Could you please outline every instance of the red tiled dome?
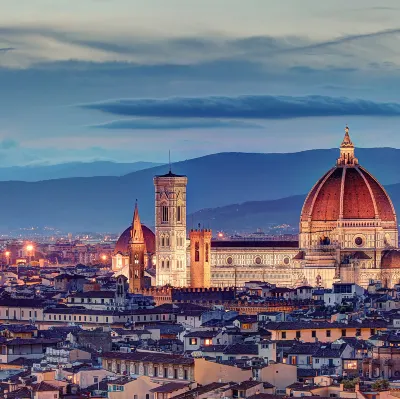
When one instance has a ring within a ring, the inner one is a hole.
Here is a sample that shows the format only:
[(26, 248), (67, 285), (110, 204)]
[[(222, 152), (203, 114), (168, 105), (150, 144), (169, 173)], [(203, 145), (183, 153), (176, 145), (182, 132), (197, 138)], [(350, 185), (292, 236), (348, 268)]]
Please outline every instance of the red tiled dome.
[[(118, 240), (115, 246), (114, 253), (122, 252), (120, 253), (124, 254), (128, 253), (128, 248), (131, 237), (131, 226), (129, 226), (121, 235)], [(146, 226), (142, 224), (142, 229), (146, 246), (146, 253), (155, 253), (155, 234)]]
[(351, 166), (337, 166), (328, 171), (316, 184), (311, 190), (304, 203), (301, 215), (301, 221), (335, 221), (341, 219), (373, 219), (378, 218), (385, 222), (391, 222), (396, 223), (396, 217), (394, 209), (390, 199), (384, 188), (379, 184), (371, 174), (362, 167), (357, 165)]
[(382, 252), (381, 264), (381, 268), (384, 269), (400, 268), (400, 251), (398, 250), (387, 250)]

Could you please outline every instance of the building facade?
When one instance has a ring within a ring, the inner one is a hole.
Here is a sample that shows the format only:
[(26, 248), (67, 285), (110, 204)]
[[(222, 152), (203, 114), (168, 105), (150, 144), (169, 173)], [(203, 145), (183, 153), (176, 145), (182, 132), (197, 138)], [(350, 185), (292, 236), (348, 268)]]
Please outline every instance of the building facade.
[(139, 216), (137, 202), (135, 205), (134, 215), (132, 224), (130, 245), (129, 254), (129, 289), (131, 293), (137, 292), (143, 289), (145, 286), (144, 278), (146, 246)]
[(170, 170), (167, 174), (154, 177), (155, 195), (155, 223), (156, 257), (156, 280), (158, 287), (169, 284), (178, 287), (183, 287), (187, 285), (186, 254), (186, 195), (187, 177), (174, 174)]
[[(306, 285), (330, 288), (335, 282), (354, 283), (366, 288), (371, 280), (380, 280), (386, 286), (392, 287), (400, 281), (400, 252), (398, 248), (398, 234), (397, 217), (391, 200), (384, 188), (359, 162), (355, 155), (355, 148), (346, 125), (344, 138), (340, 147), (340, 154), (334, 166), (318, 180), (307, 196), (300, 214), (299, 241), (285, 241), (254, 239), (212, 239), (210, 230), (195, 230), (190, 233), (190, 243), (186, 242), (186, 195), (187, 177), (169, 173), (154, 178), (155, 194), (155, 236), (153, 240), (153, 252), (151, 265), (146, 261), (146, 268), (156, 265), (156, 286), (193, 287), (240, 287), (249, 281), (268, 282), (280, 286), (293, 287)], [(122, 250), (120, 243), (113, 260), (113, 268), (122, 270), (118, 262), (129, 262)], [(148, 241), (145, 233), (146, 252), (149, 257)], [(119, 241), (130, 232), (125, 231)]]

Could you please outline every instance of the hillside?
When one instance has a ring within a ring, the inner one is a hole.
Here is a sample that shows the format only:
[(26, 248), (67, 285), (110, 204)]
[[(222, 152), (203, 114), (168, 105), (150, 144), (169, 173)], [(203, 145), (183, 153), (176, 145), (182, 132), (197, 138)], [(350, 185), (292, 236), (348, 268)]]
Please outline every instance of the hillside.
[[(297, 232), (300, 214), (306, 195), (299, 195), (276, 200), (256, 201), (251, 201), (240, 204), (232, 204), (227, 206), (200, 210), (189, 215), (188, 219), (195, 228), (199, 222), (204, 227), (218, 231), (222, 230), (231, 233), (241, 233), (245, 232), (250, 233), (254, 232), (258, 229), (271, 233), (288, 232)], [(384, 186), (391, 197), (396, 209), (400, 209), (400, 184)], [(279, 226), (287, 224), (292, 228), (283, 229)]]
[[(138, 199), (142, 221), (150, 226), (154, 224), (154, 196), (153, 175), (167, 173), (166, 165), (142, 170), (119, 177), (108, 176), (104, 177), (76, 178), (59, 179), (36, 182), (0, 182), (0, 208), (2, 212), (0, 226), (1, 230), (24, 226), (52, 226), (71, 231), (94, 230), (121, 231), (131, 220), (134, 201)], [(189, 214), (205, 208), (212, 208), (251, 201), (261, 201), (272, 200), (306, 193), (323, 173), (334, 164), (339, 150), (331, 150), (314, 150), (290, 154), (267, 154), (221, 153), (176, 163), (171, 167), (176, 174), (186, 174), (189, 179), (187, 197)], [(385, 148), (377, 149), (358, 149), (357, 154), (361, 163), (384, 184), (397, 183), (400, 179), (397, 175), (400, 165), (400, 150)], [(265, 216), (259, 213), (259, 218), (273, 219), (278, 223), (286, 222), (288, 209), (282, 209), (282, 221), (278, 216), (278, 210), (267, 212)], [(206, 219), (202, 215), (201, 220), (188, 219), (188, 227), (194, 226)], [(298, 214), (300, 199), (293, 203), (293, 215)]]
[(0, 181), (9, 181), (13, 180), (30, 182), (53, 179), (76, 177), (113, 176), (120, 176), (143, 169), (159, 166), (162, 163), (143, 162), (125, 163), (120, 163), (104, 161), (96, 161), (94, 162), (72, 162), (53, 165), (38, 165), (22, 166), (0, 167)]

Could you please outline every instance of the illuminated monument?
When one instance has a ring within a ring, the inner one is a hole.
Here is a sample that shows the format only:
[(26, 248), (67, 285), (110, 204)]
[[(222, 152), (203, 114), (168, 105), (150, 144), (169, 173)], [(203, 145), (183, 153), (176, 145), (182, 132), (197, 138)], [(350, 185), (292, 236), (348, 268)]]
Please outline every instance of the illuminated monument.
[(305, 279), (311, 284), (319, 283), (330, 287), (335, 280), (354, 282), (366, 286), (370, 279), (377, 279), (392, 285), (400, 279), (400, 272), (387, 271), (388, 263), (382, 261), (390, 250), (398, 247), (398, 231), (396, 214), (392, 203), (386, 191), (374, 177), (360, 165), (355, 155), (354, 146), (349, 135), (349, 130), (346, 126), (344, 140), (340, 147), (340, 156), (337, 160), (336, 166), (332, 168), (317, 182), (308, 195), (303, 206), (300, 219), (299, 245), (304, 254), (304, 260), (300, 263), (304, 270)]
[[(176, 175), (171, 172), (154, 178), (155, 192), (155, 237), (150, 230), (142, 225), (148, 260), (145, 262), (147, 269), (156, 263), (156, 286), (170, 285), (177, 287), (191, 286), (195, 288), (243, 286), (245, 282), (255, 280), (273, 283), (279, 286), (293, 287), (305, 284), (330, 288), (334, 282), (354, 282), (366, 288), (370, 280), (379, 280), (389, 287), (400, 282), (400, 252), (398, 248), (398, 230), (396, 214), (392, 203), (386, 191), (374, 177), (360, 165), (355, 155), (355, 149), (346, 126), (344, 138), (340, 147), (340, 155), (333, 167), (319, 179), (307, 196), (300, 215), (299, 241), (253, 240), (211, 240), (211, 230), (198, 229), (190, 231), (190, 243), (186, 239), (186, 195), (187, 177)], [(129, 253), (123, 250), (129, 248), (130, 228), (120, 236), (113, 259), (116, 271), (123, 269), (127, 276), (127, 267), (120, 267), (119, 262), (129, 264)]]

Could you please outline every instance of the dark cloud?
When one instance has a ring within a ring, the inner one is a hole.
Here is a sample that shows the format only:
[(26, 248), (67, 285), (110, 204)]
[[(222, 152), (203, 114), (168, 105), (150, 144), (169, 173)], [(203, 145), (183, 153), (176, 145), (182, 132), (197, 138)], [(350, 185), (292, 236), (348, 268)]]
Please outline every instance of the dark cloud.
[(139, 118), (135, 119), (118, 120), (92, 126), (96, 128), (115, 129), (138, 130), (168, 130), (191, 129), (227, 129), (225, 128), (234, 129), (248, 129), (261, 128), (263, 126), (255, 123), (232, 120), (204, 119), (194, 119), (156, 118), (148, 119)]
[(0, 48), (0, 52), (7, 52), (15, 50), (15, 48), (13, 47), (8, 47), (6, 48)]
[(82, 105), (83, 108), (98, 110), (104, 112), (117, 115), (145, 117), (182, 118), (238, 118), (261, 119), (284, 119), (308, 117), (349, 116), (400, 116), (400, 103), (382, 103), (359, 99), (352, 99), (341, 97), (315, 96), (293, 97), (288, 96), (248, 95), (235, 97), (218, 96), (206, 97), (177, 97), (161, 99), (123, 99)]

